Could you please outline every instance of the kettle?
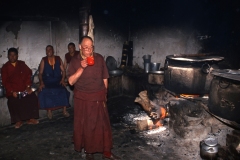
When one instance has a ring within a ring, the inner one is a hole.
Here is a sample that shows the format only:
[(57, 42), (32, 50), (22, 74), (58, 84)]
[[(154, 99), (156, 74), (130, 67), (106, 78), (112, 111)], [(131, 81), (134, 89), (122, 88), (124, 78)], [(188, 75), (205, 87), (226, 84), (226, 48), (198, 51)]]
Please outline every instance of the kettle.
[(200, 142), (200, 154), (201, 158), (205, 159), (209, 159), (214, 160), (217, 158), (218, 148), (219, 146), (217, 138), (212, 137), (208, 137), (210, 138), (207, 138), (204, 140)]

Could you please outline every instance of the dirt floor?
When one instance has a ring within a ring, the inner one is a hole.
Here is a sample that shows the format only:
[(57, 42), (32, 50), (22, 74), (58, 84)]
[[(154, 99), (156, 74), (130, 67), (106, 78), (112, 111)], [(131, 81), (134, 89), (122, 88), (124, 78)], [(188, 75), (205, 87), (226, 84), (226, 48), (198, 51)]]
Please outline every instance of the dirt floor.
[[(113, 136), (113, 153), (119, 156), (124, 160), (181, 160), (200, 160), (199, 152), (199, 142), (192, 139), (182, 139), (175, 135), (173, 131), (169, 129), (167, 123), (163, 132), (154, 133), (154, 130), (141, 132), (136, 129), (136, 125), (131, 119), (135, 115), (144, 114), (140, 106), (134, 103), (135, 98), (123, 97), (119, 97), (115, 98), (112, 98), (108, 100), (109, 115), (111, 120)], [(63, 118), (62, 113), (56, 110), (53, 114), (54, 118), (52, 120), (44, 119), (40, 119), (40, 123), (37, 125), (29, 125), (25, 124), (19, 129), (15, 129), (13, 125), (0, 128), (0, 159), (3, 160), (78, 160), (84, 159), (84, 153), (75, 152), (72, 142), (73, 124), (73, 108), (68, 108), (71, 116), (68, 118)], [(99, 153), (94, 155), (96, 160), (102, 159), (101, 154)]]

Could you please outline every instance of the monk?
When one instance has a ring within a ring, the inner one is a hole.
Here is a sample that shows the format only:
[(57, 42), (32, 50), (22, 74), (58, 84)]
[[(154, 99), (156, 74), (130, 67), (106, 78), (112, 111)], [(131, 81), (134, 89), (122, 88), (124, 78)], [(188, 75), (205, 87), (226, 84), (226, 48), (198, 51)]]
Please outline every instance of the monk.
[[(6, 96), (8, 100), (7, 103), (11, 118), (11, 122), (15, 124), (15, 128), (19, 128), (23, 125), (23, 121), (27, 121), (27, 124), (37, 124), (40, 122), (37, 120), (39, 117), (38, 98), (31, 88), (32, 83), (31, 80), (32, 72), (30, 68), (26, 65), (24, 61), (22, 61), (18, 60), (18, 50), (15, 48), (10, 48), (8, 51), (8, 59), (9, 61), (4, 64), (1, 70), (2, 82), (2, 83), (6, 90)], [(19, 98), (17, 94), (18, 92), (22, 92), (24, 91), (28, 94), (23, 97)]]
[[(68, 53), (65, 54), (64, 65), (65, 70), (67, 71), (68, 66), (73, 56), (80, 54), (79, 53), (79, 51), (76, 51), (76, 48), (74, 43), (70, 42), (68, 45)], [(74, 86), (71, 85), (69, 86), (70, 90), (74, 91), (72, 90), (74, 90)]]
[(68, 53), (65, 54), (64, 65), (65, 70), (67, 70), (67, 68), (70, 62), (72, 57), (79, 54), (79, 51), (76, 51), (76, 49), (75, 44), (71, 42), (71, 43), (68, 44)]
[[(82, 149), (84, 149), (86, 154), (86, 160), (94, 160), (94, 153), (99, 152), (103, 153), (103, 158), (114, 160), (121, 159), (115, 155), (111, 152), (112, 146), (112, 135), (109, 117), (108, 112), (106, 105), (106, 97), (109, 77), (107, 68), (103, 56), (97, 53), (93, 52), (93, 40), (89, 36), (84, 36), (80, 41), (79, 47), (80, 49), (80, 54), (73, 57), (69, 65), (68, 72), (68, 80), (70, 85), (74, 85), (74, 136), (73, 134), (74, 142), (74, 146), (75, 150), (81, 152)], [(86, 60), (88, 56), (94, 58), (94, 63), (92, 66), (88, 65)]]
[(70, 93), (67, 91), (65, 81), (65, 71), (62, 60), (59, 56), (55, 56), (53, 46), (49, 45), (46, 48), (46, 55), (48, 56), (43, 57), (40, 63), (39, 72), (39, 82), (40, 80), (39, 92), (38, 96), (40, 105), (40, 109), (43, 109), (47, 111), (47, 116), (50, 120), (51, 119), (53, 118), (52, 111), (55, 110), (62, 108), (63, 110), (63, 115), (64, 117), (68, 117), (70, 116), (66, 109), (68, 107), (70, 107), (69, 100)]

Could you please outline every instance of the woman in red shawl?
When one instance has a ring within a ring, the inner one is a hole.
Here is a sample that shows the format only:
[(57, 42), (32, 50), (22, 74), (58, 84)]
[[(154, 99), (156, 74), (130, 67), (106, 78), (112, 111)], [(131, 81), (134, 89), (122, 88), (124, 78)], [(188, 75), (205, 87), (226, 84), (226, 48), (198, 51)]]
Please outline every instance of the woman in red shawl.
[[(70, 85), (74, 85), (74, 147), (76, 151), (80, 151), (84, 148), (86, 155), (86, 160), (93, 160), (94, 158), (93, 154), (97, 152), (103, 153), (103, 158), (114, 160), (119, 160), (120, 158), (111, 153), (112, 145), (112, 135), (109, 117), (108, 112), (106, 105), (106, 97), (109, 77), (107, 68), (103, 56), (97, 53), (93, 52), (93, 42), (91, 38), (85, 35), (80, 42), (79, 46), (81, 51), (79, 55), (73, 57), (69, 65), (68, 71), (69, 83)], [(94, 65), (90, 67), (87, 63), (86, 58), (89, 57), (94, 57)]]
[[(8, 57), (9, 61), (3, 65), (2, 70), (1, 68), (2, 83), (3, 85), (6, 89), (6, 97), (8, 98), (8, 102), (7, 102), (11, 118), (11, 122), (17, 124), (15, 124), (15, 128), (19, 128), (21, 127), (23, 123), (22, 121), (27, 120), (27, 124), (38, 124), (39, 122), (36, 118), (39, 118), (38, 99), (34, 92), (32, 92), (31, 87), (31, 80), (32, 72), (30, 68), (26, 65), (24, 61), (22, 61), (18, 60), (18, 50), (15, 48), (10, 48), (8, 51)], [(17, 92), (22, 92), (26, 90), (28, 94), (24, 97), (20, 99), (17, 96)]]

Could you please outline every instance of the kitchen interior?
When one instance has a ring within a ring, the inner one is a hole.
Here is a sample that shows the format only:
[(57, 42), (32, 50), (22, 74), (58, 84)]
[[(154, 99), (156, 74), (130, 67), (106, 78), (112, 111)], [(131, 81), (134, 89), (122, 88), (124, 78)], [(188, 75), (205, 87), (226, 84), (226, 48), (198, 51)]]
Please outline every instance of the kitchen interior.
[[(38, 84), (38, 65), (41, 59), (45, 54), (45, 47), (49, 44), (54, 46), (55, 54), (63, 58), (67, 50), (67, 44), (72, 41), (77, 45), (80, 37), (92, 31), (94, 40), (95, 51), (104, 56), (109, 72), (108, 105), (112, 126), (121, 129), (124, 125), (131, 135), (138, 137), (146, 142), (146, 146), (136, 146), (140, 151), (150, 146), (161, 152), (165, 156), (158, 159), (171, 159), (170, 153), (181, 159), (199, 159), (236, 160), (240, 159), (240, 62), (239, 47), (240, 27), (237, 22), (240, 17), (240, 4), (237, 0), (229, 2), (225, 0), (217, 1), (211, 0), (190, 2), (186, 0), (176, 1), (136, 1), (85, 0), (69, 2), (59, 1), (59, 4), (44, 1), (37, 7), (32, 6), (31, 1), (21, 2), (12, 6), (11, 12), (1, 11), (0, 31), (1, 35), (0, 46), (0, 63), (1, 67), (7, 60), (7, 49), (11, 47), (19, 48), (19, 59), (24, 60), (33, 72), (32, 80), (36, 88)], [(7, 100), (4, 96), (4, 86), (1, 86), (0, 111), (0, 124), (3, 128), (10, 125), (10, 119), (7, 107)], [(9, 11), (10, 2), (1, 2), (4, 9)], [(44, 112), (40, 112), (40, 116), (43, 120), (46, 116)]]

